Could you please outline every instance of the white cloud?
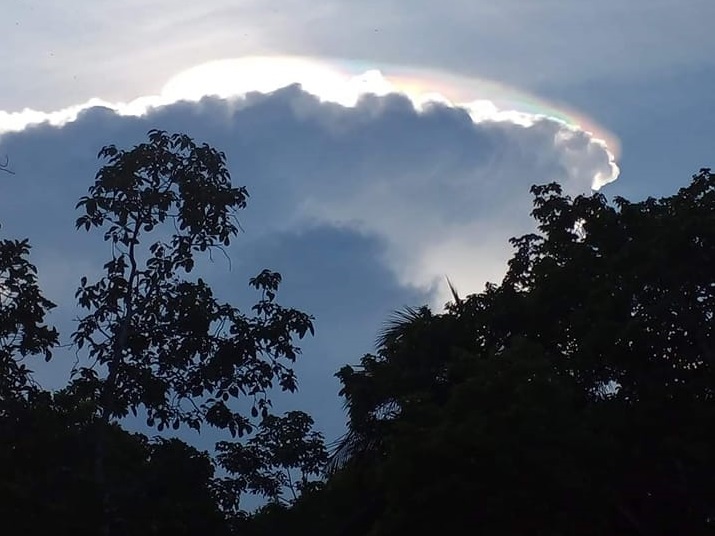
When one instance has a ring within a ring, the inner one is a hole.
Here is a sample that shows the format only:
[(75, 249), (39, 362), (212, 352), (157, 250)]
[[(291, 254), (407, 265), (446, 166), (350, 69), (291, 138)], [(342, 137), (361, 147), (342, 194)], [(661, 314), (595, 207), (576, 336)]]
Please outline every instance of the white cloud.
[[(199, 82), (212, 79), (211, 66), (172, 80), (161, 95), (114, 106), (119, 113), (103, 108), (76, 107), (45, 116), (35, 113), (10, 116), (16, 124), (5, 123), (6, 134), (0, 140), (0, 152), (11, 154), (14, 167), (41, 183), (45, 196), (57, 190), (57, 197), (40, 198), (39, 203), (54, 203), (72, 193), (76, 198), (86, 186), (74, 181), (77, 169), (90, 170), (99, 145), (137, 143), (145, 130), (155, 127), (188, 132), (225, 150), (234, 166), (237, 181), (247, 183), (252, 196), (245, 223), (253, 237), (324, 226), (346, 228), (378, 238), (384, 245), (383, 261), (402, 285), (435, 291), (438, 304), (447, 298), (444, 276), (449, 276), (462, 293), (479, 291), (487, 280), (499, 280), (509, 255), (508, 238), (531, 230), (529, 185), (557, 180), (573, 193), (583, 193), (617, 178), (618, 170), (605, 144), (574, 126), (545, 116), (500, 109), (488, 100), (467, 108), (451, 105), (442, 97), (426, 102), (423, 93), (412, 94), (414, 101), (392, 92), (393, 84), (375, 71), (359, 76), (341, 76), (316, 64), (301, 67), (292, 60), (280, 60), (278, 69), (250, 79), (261, 89), (269, 90), (301, 75), (322, 100), (294, 85), (272, 93), (167, 104), (181, 97), (199, 98), (208, 89)], [(241, 76), (226, 76), (225, 85), (211, 84), (224, 97), (246, 90)], [(40, 125), (22, 130), (22, 118), (35, 122), (43, 117), (59, 126)], [(32, 159), (39, 152), (47, 155), (41, 162)], [(44, 209), (49, 218), (56, 207)], [(383, 96), (363, 94), (372, 90)]]

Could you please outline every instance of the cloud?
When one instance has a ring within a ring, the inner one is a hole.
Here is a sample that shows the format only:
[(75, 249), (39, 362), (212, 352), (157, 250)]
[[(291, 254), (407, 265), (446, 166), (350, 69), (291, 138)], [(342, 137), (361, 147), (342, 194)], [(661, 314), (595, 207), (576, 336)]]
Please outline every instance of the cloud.
[[(231, 247), (232, 269), (220, 258), (201, 267), (222, 297), (244, 305), (252, 303), (246, 280), (265, 266), (283, 272), (285, 280), (282, 302), (316, 314), (317, 337), (307, 342), (299, 370), (304, 395), (292, 403), (314, 413), (329, 437), (337, 436), (344, 420), (338, 404), (330, 405), (338, 389), (335, 380), (326, 381), (342, 363), (355, 361), (372, 347), (373, 336), (390, 311), (405, 305), (442, 304), (448, 299), (443, 276), (448, 276), (462, 294), (480, 290), (486, 280), (499, 281), (510, 253), (507, 238), (531, 231), (529, 185), (557, 180), (571, 193), (587, 192), (600, 181), (614, 180), (618, 171), (605, 144), (573, 126), (539, 115), (484, 114), (475, 120), (474, 110), (437, 102), (416, 104), (403, 94), (359, 95), (351, 107), (317, 97), (294, 84), (276, 91), (162, 104), (153, 98), (139, 102), (153, 106), (79, 106), (47, 116), (18, 116), (14, 131), (0, 133), (0, 154), (7, 154), (15, 174), (0, 177), (0, 215), (3, 236), (30, 237), (43, 288), (60, 306), (52, 316), (66, 341), (74, 326), (74, 292), (80, 275), (97, 276), (110, 251), (99, 235), (74, 231), (75, 201), (84, 194), (100, 164), (96, 159), (97, 150), (106, 143), (126, 147), (143, 141), (149, 128), (185, 132), (226, 152), (235, 183), (246, 185), (252, 197), (240, 220), (245, 231)], [(63, 384), (75, 356), (56, 359), (38, 379), (53, 388)]]
[(43, 109), (55, 108), (100, 95), (112, 101), (130, 100), (141, 94), (156, 93), (170, 75), (197, 64), (226, 57), (263, 54), (331, 55), (349, 59), (446, 69), (464, 74), (484, 76), (528, 88), (577, 85), (603, 79), (647, 78), (685, 64), (714, 66), (711, 51), (715, 42), (709, 25), (715, 13), (712, 0), (690, 0), (685, 10), (677, 0), (576, 2), (532, 2), (525, 8), (523, 1), (447, 0), (439, 3), (415, 0), (401, 9), (391, 2), (333, 0), (328, 4), (305, 0), (285, 0), (278, 5), (256, 1), (211, 0), (199, 3), (182, 0), (98, 2), (66, 0), (59, 4), (36, 6), (29, 2), (12, 2), (4, 6), (0, 27), (6, 49), (14, 52), (4, 58), (1, 84), (4, 106), (17, 110), (27, 106)]
[[(63, 218), (64, 228), (57, 219), (43, 237), (52, 236), (54, 245), (66, 242), (61, 228), (71, 229), (68, 207), (82, 194), (97, 164), (93, 159), (99, 146), (109, 143), (128, 145), (142, 140), (145, 131), (153, 127), (185, 132), (216, 145), (228, 153), (237, 181), (246, 184), (253, 196), (244, 217), (249, 241), (269, 234), (324, 227), (348, 229), (377, 238), (385, 245), (380, 259), (404, 286), (436, 290), (447, 274), (462, 292), (479, 291), (485, 281), (498, 279), (508, 255), (507, 238), (530, 230), (528, 186), (553, 180), (563, 183), (568, 191), (581, 193), (617, 177), (617, 170), (607, 149), (587, 133), (538, 115), (525, 125), (502, 120), (475, 122), (466, 109), (434, 102), (419, 110), (405, 95), (364, 95), (351, 107), (324, 101), (294, 85), (267, 94), (251, 93), (239, 98), (205, 98), (198, 102), (180, 102), (148, 109), (142, 116), (123, 116), (104, 106), (79, 111), (75, 119), (60, 126), (41, 124), (2, 136), (0, 151), (9, 155), (23, 182), (13, 185), (14, 195), (29, 199), (44, 218)], [(3, 212), (14, 210), (5, 200)], [(446, 297), (444, 286), (436, 300)]]

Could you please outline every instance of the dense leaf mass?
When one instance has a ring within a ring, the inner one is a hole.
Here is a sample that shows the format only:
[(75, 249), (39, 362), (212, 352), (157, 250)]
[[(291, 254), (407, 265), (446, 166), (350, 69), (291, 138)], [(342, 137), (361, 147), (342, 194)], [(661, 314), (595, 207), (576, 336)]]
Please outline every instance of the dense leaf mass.
[[(52, 355), (52, 348), (58, 343), (58, 332), (53, 328), (44, 324), (45, 314), (56, 306), (42, 295), (37, 280), (36, 267), (28, 260), (30, 249), (28, 240), (14, 240), (2, 239), (0, 243), (0, 403), (7, 403), (24, 395), (33, 388), (30, 371), (24, 360), (29, 356), (41, 354), (49, 361)], [(4, 410), (0, 406), (0, 414)]]

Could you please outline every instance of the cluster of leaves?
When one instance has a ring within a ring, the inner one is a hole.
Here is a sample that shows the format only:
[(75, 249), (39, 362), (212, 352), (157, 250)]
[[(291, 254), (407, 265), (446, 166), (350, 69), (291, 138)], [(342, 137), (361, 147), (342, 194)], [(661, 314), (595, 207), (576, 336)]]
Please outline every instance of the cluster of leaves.
[(53, 347), (57, 344), (58, 334), (56, 330), (44, 324), (44, 319), (47, 312), (56, 306), (43, 297), (38, 286), (35, 266), (28, 259), (30, 248), (27, 240), (5, 240), (0, 241), (0, 403), (5, 403), (26, 393), (32, 388), (30, 370), (24, 362), (25, 357), (39, 354), (50, 360)]
[(359, 367), (344, 367), (339, 373), (349, 417), (349, 430), (332, 455), (330, 476), (320, 492), (305, 495), (293, 508), (268, 510), (253, 520), (253, 535), (279, 531), (370, 536), (434, 532), (461, 533), (467, 528), (481, 534), (626, 535), (712, 534), (715, 529), (715, 467), (711, 461), (715, 437), (710, 424), (715, 417), (714, 378), (715, 318), (715, 175), (705, 168), (674, 196), (632, 203), (618, 197), (612, 205), (600, 194), (570, 198), (555, 184), (534, 187), (534, 215), (540, 232), (512, 240), (516, 250), (503, 283), (449, 305), (445, 314), (433, 314), (426, 308), (405, 310), (380, 335), (377, 354), (364, 356)]
[(287, 505), (297, 500), (300, 494), (318, 489), (321, 483), (319, 479), (326, 467), (328, 455), (322, 435), (312, 430), (314, 423), (310, 416), (301, 411), (289, 411), (283, 416), (267, 415), (260, 423), (256, 434), (245, 443), (221, 441), (216, 446), (218, 463), (230, 475), (219, 480), (218, 485), (223, 497), (230, 499), (223, 504), (226, 510), (231, 504), (237, 509), (241, 495), (248, 493), (266, 498), (272, 503)]
[[(93, 411), (69, 389), (55, 393), (37, 392), (15, 406), (13, 412), (0, 419), (0, 433), (4, 439), (0, 447), (0, 466), (4, 470), (0, 482), (0, 511), (7, 526), (22, 534), (98, 534), (103, 523), (101, 496), (95, 477), (93, 456), (87, 446), (93, 444), (95, 432)], [(144, 435), (126, 432), (116, 424), (107, 432), (105, 485), (111, 486), (111, 519), (108, 527), (111, 533), (132, 535), (151, 534), (225, 534), (226, 523), (212, 492), (213, 464), (209, 456), (176, 439), (149, 439)]]

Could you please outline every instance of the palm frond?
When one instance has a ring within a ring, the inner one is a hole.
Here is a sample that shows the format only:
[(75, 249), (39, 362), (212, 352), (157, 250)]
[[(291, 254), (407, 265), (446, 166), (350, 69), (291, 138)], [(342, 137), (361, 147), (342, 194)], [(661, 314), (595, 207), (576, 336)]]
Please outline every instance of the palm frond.
[(406, 306), (401, 310), (396, 310), (386, 322), (384, 327), (378, 334), (375, 345), (379, 349), (383, 349), (393, 344), (398, 343), (409, 329), (419, 323), (432, 317), (431, 312), (428, 307), (424, 306), (417, 308)]
[(453, 285), (448, 276), (445, 276), (450, 292), (451, 293), (456, 307), (460, 307), (464, 303), (463, 302), (458, 293), (456, 289)]

